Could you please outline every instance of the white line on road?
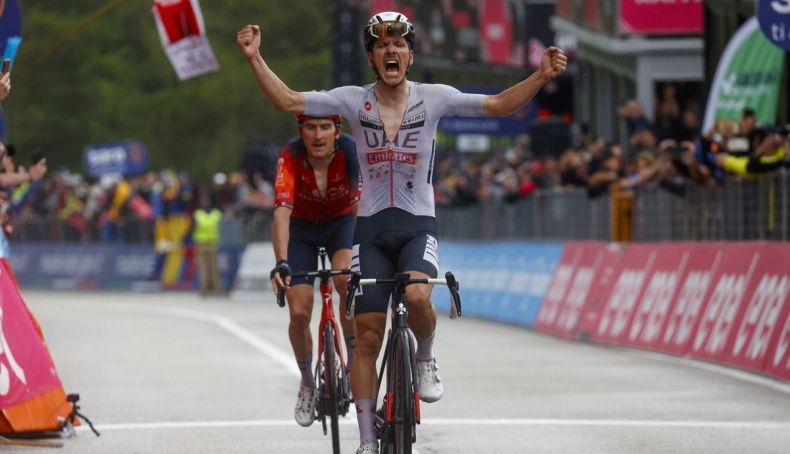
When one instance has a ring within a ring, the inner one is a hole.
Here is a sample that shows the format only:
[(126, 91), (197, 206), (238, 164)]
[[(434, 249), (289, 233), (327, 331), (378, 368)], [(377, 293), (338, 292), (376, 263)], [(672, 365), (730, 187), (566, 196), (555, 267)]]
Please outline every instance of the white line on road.
[[(423, 420), (420, 425), (447, 426), (565, 426), (588, 427), (647, 427), (670, 428), (720, 429), (733, 429), (790, 430), (790, 421), (736, 421), (646, 420), (570, 419), (438, 419)], [(131, 430), (184, 429), (209, 428), (279, 427), (297, 427), (293, 420), (248, 420), (226, 421), (195, 421), (101, 424), (95, 426), (98, 431)], [(342, 418), (339, 423), (343, 425), (356, 425), (356, 421), (351, 418)], [(88, 427), (84, 425), (75, 428), (79, 431), (89, 431)]]
[(302, 377), (291, 353), (285, 351), (241, 326), (230, 318), (205, 312), (179, 308), (160, 308), (144, 307), (133, 305), (123, 305), (129, 310), (136, 312), (161, 315), (162, 314), (213, 324), (251, 346), (282, 366), (290, 373), (296, 377)]

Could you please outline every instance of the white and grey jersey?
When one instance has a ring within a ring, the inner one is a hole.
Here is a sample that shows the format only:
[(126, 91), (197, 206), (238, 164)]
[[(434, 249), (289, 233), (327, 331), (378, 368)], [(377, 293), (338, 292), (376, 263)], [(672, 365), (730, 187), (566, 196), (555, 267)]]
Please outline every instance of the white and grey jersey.
[(407, 107), (398, 132), (392, 142), (388, 141), (381, 121), (373, 84), (365, 86), (346, 86), (327, 91), (305, 93), (305, 114), (319, 116), (339, 113), (345, 117), (350, 125), (356, 146), (362, 182), (361, 199), (359, 203), (359, 216), (370, 216), (384, 209), (394, 207), (415, 215), (435, 217), (433, 174), (437, 126), (441, 117), (450, 115), (473, 116), (482, 115), (484, 95), (462, 93), (458, 90), (446, 85), (409, 82), (409, 95)]

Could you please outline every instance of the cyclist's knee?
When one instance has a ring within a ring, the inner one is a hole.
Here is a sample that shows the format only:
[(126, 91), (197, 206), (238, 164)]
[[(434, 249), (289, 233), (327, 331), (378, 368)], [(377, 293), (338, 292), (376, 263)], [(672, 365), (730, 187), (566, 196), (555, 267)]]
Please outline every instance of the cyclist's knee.
[(431, 306), (431, 294), (432, 286), (428, 285), (412, 285), (407, 288), (407, 299), (409, 303), (409, 307), (419, 310), (425, 310)]

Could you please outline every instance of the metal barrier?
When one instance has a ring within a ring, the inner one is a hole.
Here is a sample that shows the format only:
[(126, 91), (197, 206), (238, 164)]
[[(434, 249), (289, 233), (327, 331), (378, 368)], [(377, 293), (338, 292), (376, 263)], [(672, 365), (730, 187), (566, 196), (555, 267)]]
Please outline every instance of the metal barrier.
[(632, 218), (633, 239), (637, 241), (716, 240), (732, 241), (753, 240), (787, 241), (790, 228), (790, 173), (785, 168), (756, 178), (728, 181), (723, 187), (702, 187), (691, 184), (687, 186), (684, 196), (679, 196), (654, 186), (642, 188), (635, 194)]
[[(728, 181), (721, 187), (701, 187), (686, 181), (685, 194), (679, 196), (656, 185), (639, 188), (633, 195), (630, 208), (612, 210), (612, 197), (606, 196), (590, 199), (586, 190), (557, 188), (535, 192), (528, 198), (511, 203), (500, 202), (483, 202), (465, 207), (436, 207), (440, 238), (455, 240), (535, 239), (540, 240), (597, 240), (608, 241), (613, 239), (613, 213), (618, 223), (624, 219), (630, 223), (630, 238), (635, 241), (716, 241), (765, 240), (790, 241), (790, 171), (782, 170), (756, 178)], [(272, 211), (248, 208), (223, 221), (221, 229), (222, 244), (234, 245), (271, 240)], [(70, 242), (97, 242), (100, 238), (95, 227), (82, 234), (64, 221), (45, 219), (15, 223), (12, 241), (35, 242), (47, 241)], [(120, 241), (126, 243), (151, 243), (153, 224), (126, 219), (119, 229)], [(616, 223), (614, 231), (621, 239), (624, 226)]]

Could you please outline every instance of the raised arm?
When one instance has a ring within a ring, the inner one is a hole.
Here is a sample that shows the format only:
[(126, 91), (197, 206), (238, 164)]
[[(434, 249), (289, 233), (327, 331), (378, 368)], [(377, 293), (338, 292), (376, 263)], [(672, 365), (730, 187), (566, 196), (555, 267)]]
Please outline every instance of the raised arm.
[(282, 112), (303, 113), (305, 104), (303, 93), (291, 89), (268, 67), (260, 53), (261, 33), (259, 26), (255, 25), (246, 25), (237, 34), (237, 43), (251, 68), (256, 79), (257, 84), (275, 109)]
[(546, 49), (542, 57), (540, 68), (534, 72), (527, 78), (496, 95), (486, 96), (483, 102), (483, 115), (498, 116), (504, 116), (511, 115), (530, 101), (546, 83), (562, 74), (565, 70), (567, 63), (567, 58), (563, 51), (553, 46)]

